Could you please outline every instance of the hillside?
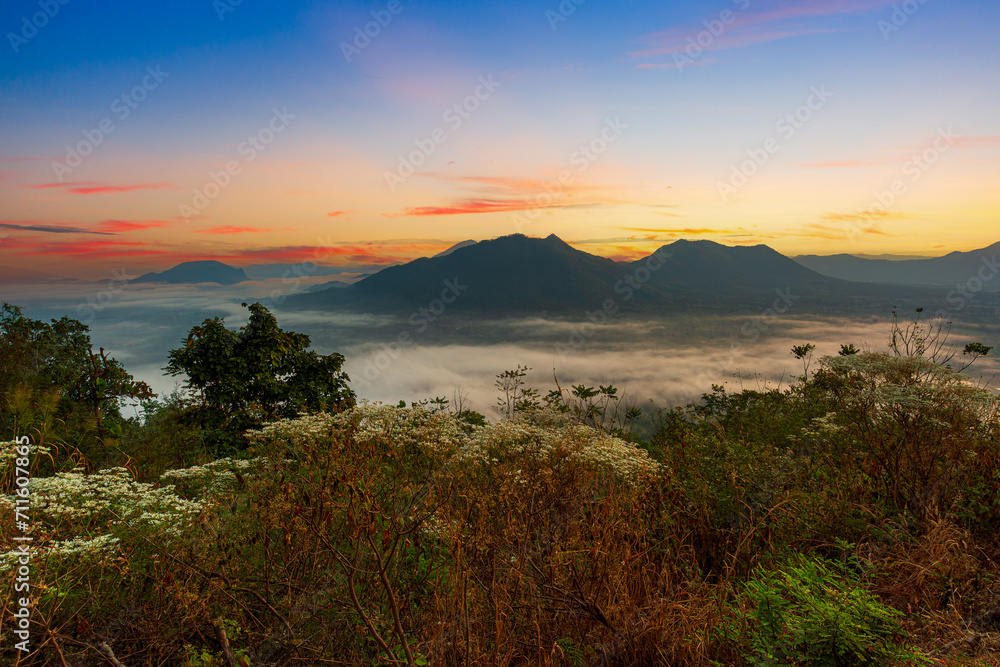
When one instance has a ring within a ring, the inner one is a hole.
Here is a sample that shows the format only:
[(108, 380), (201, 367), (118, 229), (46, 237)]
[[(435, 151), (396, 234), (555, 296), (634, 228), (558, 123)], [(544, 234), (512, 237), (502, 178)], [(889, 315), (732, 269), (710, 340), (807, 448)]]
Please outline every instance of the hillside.
[(998, 272), (997, 257), (1000, 252), (1000, 242), (981, 249), (965, 252), (953, 252), (941, 257), (893, 261), (885, 259), (867, 259), (848, 254), (839, 254), (826, 256), (808, 255), (793, 258), (799, 264), (825, 276), (865, 282), (904, 285), (922, 285), (950, 287), (976, 279), (983, 280), (987, 290), (1000, 290), (1000, 281), (992, 281)]
[(390, 267), (344, 289), (325, 290), (289, 298), (284, 307), (304, 310), (342, 310), (407, 314), (441, 299), (450, 312), (509, 317), (536, 315), (577, 314), (597, 309), (610, 299), (622, 311), (655, 314), (678, 308), (759, 308), (774, 301), (777, 290), (809, 298), (813, 308), (837, 303), (855, 306), (874, 303), (885, 309), (893, 300), (916, 297), (912, 290), (864, 285), (823, 276), (765, 246), (729, 247), (709, 241), (677, 241), (664, 246), (649, 256), (630, 262), (617, 262), (577, 250), (554, 235), (542, 239), (512, 235), (452, 249), (449, 253)]

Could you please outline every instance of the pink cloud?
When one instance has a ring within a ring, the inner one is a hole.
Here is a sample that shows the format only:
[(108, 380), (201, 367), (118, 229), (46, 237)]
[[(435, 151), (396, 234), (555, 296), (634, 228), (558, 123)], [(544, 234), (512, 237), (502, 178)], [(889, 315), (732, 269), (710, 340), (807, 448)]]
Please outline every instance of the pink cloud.
[(55, 183), (33, 184), (26, 185), (22, 187), (33, 189), (69, 188), (70, 187), (81, 187), (97, 185), (95, 182), (66, 182), (64, 183)]
[(1000, 146), (1000, 136), (994, 135), (976, 135), (974, 136), (963, 136), (955, 138), (955, 143), (956, 147), (970, 149)]
[[(818, 18), (873, 10), (892, 5), (894, 0), (840, 0), (834, 3), (827, 0), (801, 0), (794, 2), (779, 2), (775, 8), (756, 12), (744, 12), (734, 8), (729, 10), (734, 16), (710, 42), (700, 46), (706, 51), (719, 51), (746, 47), (804, 35), (833, 32), (833, 29), (799, 24), (778, 26), (772, 24), (792, 22), (798, 19)], [(642, 36), (639, 40), (649, 45), (646, 49), (629, 52), (632, 58), (644, 58), (685, 53), (690, 45), (690, 40), (705, 30), (704, 24), (694, 24), (687, 28), (659, 31)], [(671, 68), (663, 63), (643, 63), (653, 68)], [(706, 17), (706, 20), (719, 20), (721, 13)]]
[(170, 187), (170, 183), (149, 183), (123, 186), (103, 185), (93, 182), (68, 182), (64, 183), (50, 183), (27, 185), (23, 187), (38, 189), (62, 188), (71, 193), (78, 194), (92, 194), (115, 193), (127, 192), (144, 189), (157, 189)]
[(127, 192), (145, 189), (158, 189), (170, 187), (170, 183), (150, 183), (146, 184), (141, 184), (125, 186), (100, 186), (71, 188), (69, 192), (80, 194), (92, 194), (115, 193)]
[(167, 221), (153, 220), (105, 220), (98, 224), (98, 230), (105, 232), (117, 233), (137, 231), (154, 228), (161, 228), (168, 225)]
[(220, 235), (227, 234), (254, 233), (262, 233), (274, 231), (270, 229), (265, 229), (245, 227), (227, 226), (220, 226), (207, 229), (192, 230), (196, 233), (200, 233)]
[(536, 202), (528, 200), (490, 200), (480, 199), (478, 200), (463, 200), (448, 206), (431, 206), (410, 208), (401, 214), (383, 214), (387, 217), (434, 216), (479, 213), (505, 212), (541, 208)]

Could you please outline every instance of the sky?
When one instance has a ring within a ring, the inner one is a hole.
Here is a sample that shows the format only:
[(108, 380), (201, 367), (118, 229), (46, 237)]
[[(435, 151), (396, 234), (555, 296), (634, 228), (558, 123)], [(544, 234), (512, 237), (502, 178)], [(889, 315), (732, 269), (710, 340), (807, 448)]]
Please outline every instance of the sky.
[(0, 18), (0, 259), (5, 266), (85, 278), (165, 269), (184, 260), (215, 259), (237, 266), (272, 262), (387, 265), (438, 252), (457, 242), (512, 234), (557, 235), (581, 250), (618, 259), (633, 259), (679, 238), (768, 245), (785, 254), (939, 255), (996, 243), (1000, 208), (1000, 4), (984, 0), (711, 0), (679, 3), (583, 0), (487, 3), (431, 2), (263, 2), (259, 0), (181, 0), (159, 3), (5, 0)]

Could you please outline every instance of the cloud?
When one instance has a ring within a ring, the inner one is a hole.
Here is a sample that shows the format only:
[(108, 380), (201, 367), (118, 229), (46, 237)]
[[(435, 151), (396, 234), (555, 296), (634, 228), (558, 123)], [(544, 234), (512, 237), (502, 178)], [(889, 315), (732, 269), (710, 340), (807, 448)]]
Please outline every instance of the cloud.
[(912, 217), (902, 213), (876, 209), (867, 211), (860, 211), (856, 213), (846, 214), (829, 212), (820, 215), (820, 219), (836, 222), (844, 222), (861, 221), (875, 219), (906, 219)]
[(687, 61), (682, 64), (672, 62), (668, 63), (643, 63), (636, 65), (637, 68), (642, 69), (682, 69), (683, 67), (694, 66), (705, 66), (717, 63), (719, 60), (702, 60), (700, 59)]
[(634, 227), (617, 227), (625, 231), (642, 232), (658, 234), (730, 234), (734, 230), (720, 230), (704, 228), (663, 229), (638, 228)]
[(80, 258), (96, 258), (105, 259), (113, 257), (142, 257), (160, 255), (164, 253), (160, 250), (155, 250), (143, 242), (118, 240), (110, 241), (91, 241), (74, 241), (59, 243), (45, 243), (29, 245), (25, 242), (19, 251), (21, 255), (42, 256), (70, 256)]
[(855, 167), (872, 166), (876, 163), (856, 160), (847, 160), (845, 161), (836, 161), (816, 163), (797, 163), (797, 166), (815, 168), (840, 168)]
[[(790, 30), (740, 34), (736, 35), (725, 33), (721, 35), (706, 47), (703, 47), (705, 51), (720, 51), (741, 48), (783, 39), (820, 33), (828, 33), (834, 31), (829, 29), (802, 29), (798, 30)], [(635, 58), (645, 58), (664, 55), (684, 54), (690, 46), (688, 39), (693, 37), (693, 33), (686, 32), (682, 34), (666, 35), (661, 38), (661, 45), (628, 54)], [(685, 60), (684, 67), (692, 63)], [(669, 67), (670, 64), (656, 63)]]
[[(699, 45), (705, 51), (719, 51), (737, 49), (805, 35), (836, 32), (833, 28), (810, 25), (809, 20), (822, 19), (831, 16), (869, 11), (892, 5), (893, 0), (841, 0), (835, 3), (824, 0), (786, 0), (772, 4), (773, 8), (754, 12), (733, 11), (736, 18), (724, 27), (724, 31), (706, 44)], [(697, 35), (705, 30), (704, 24), (698, 23), (685, 28), (673, 28), (640, 36), (639, 41), (648, 44), (647, 48), (629, 52), (628, 55), (635, 59), (643, 59), (685, 53)], [(672, 68), (674, 63), (641, 63), (638, 68)], [(697, 64), (704, 65), (710, 63), (700, 60), (686, 60), (685, 65)], [(705, 18), (719, 20), (717, 13)]]
[(138, 231), (146, 229), (167, 227), (169, 222), (158, 220), (106, 220), (98, 223), (98, 229), (107, 233), (117, 233)]
[(223, 226), (204, 229), (191, 230), (195, 233), (215, 234), (220, 235), (226, 234), (257, 233), (270, 232), (275, 230), (246, 227)]
[(149, 183), (119, 186), (111, 185), (104, 185), (93, 182), (68, 182), (64, 183), (50, 183), (27, 185), (23, 187), (38, 189), (60, 188), (75, 194), (94, 194), (119, 193), (145, 189), (157, 189), (170, 187), (170, 183)]
[(447, 206), (431, 206), (410, 208), (401, 214), (382, 214), (388, 217), (415, 217), (446, 215), (505, 212), (525, 210), (536, 208), (548, 208), (548, 206), (540, 206), (534, 201), (525, 199), (519, 200), (489, 200), (481, 199), (459, 201)]
[(30, 189), (40, 189), (63, 188), (93, 186), (98, 184), (95, 182), (84, 181), (82, 182), (67, 182), (55, 183), (33, 184), (22, 186)]
[(170, 187), (170, 183), (149, 183), (145, 184), (140, 184), (124, 186), (100, 186), (71, 188), (69, 192), (80, 194), (92, 194), (115, 193), (128, 192), (145, 189), (158, 189)]
[(980, 148), (984, 148), (1000, 146), (1000, 136), (994, 135), (977, 135), (975, 136), (963, 136), (955, 138), (955, 146), (959, 148), (971, 149)]
[[(847, 227), (817, 223), (810, 223), (803, 226), (803, 231), (799, 233), (792, 233), (787, 235), (835, 240), (843, 240), (847, 232)], [(871, 222), (871, 217), (847, 215), (837, 218), (827, 218), (833, 221), (847, 222), (858, 221), (866, 221), (867, 224), (860, 228), (852, 225), (850, 229), (855, 233), (861, 233), (890, 236), (900, 236), (895, 234), (889, 234), (878, 227), (875, 223)]]
[[(587, 186), (576, 184), (566, 185), (554, 179), (524, 178), (492, 176), (452, 176), (436, 174), (421, 174), (426, 177), (458, 184), (463, 192), (470, 193), (445, 205), (412, 207), (401, 213), (382, 215), (389, 218), (505, 212), (539, 209), (587, 208), (630, 203), (626, 201), (601, 194), (601, 191), (613, 189), (606, 186)], [(586, 193), (589, 199), (583, 202), (573, 198)]]
[(347, 215), (355, 212), (351, 210), (338, 210), (327, 213), (327, 216), (332, 217), (339, 217)]
[(111, 232), (105, 231), (95, 231), (78, 227), (40, 224), (36, 224), (30, 221), (15, 221), (11, 222), (0, 222), (0, 228), (22, 231), (62, 234), (68, 233), (111, 235)]

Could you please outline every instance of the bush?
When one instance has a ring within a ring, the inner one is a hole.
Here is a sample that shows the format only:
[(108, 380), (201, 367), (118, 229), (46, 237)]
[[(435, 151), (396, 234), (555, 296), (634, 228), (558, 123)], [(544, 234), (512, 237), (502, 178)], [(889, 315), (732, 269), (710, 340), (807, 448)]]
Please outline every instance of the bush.
[(778, 665), (799, 665), (811, 667), (873, 667), (898, 661), (917, 660), (920, 656), (911, 650), (897, 646), (894, 640), (900, 631), (897, 619), (899, 612), (885, 606), (860, 586), (848, 570), (828, 561), (797, 556), (775, 571), (761, 571), (743, 587), (742, 596), (730, 607), (736, 618), (730, 618), (723, 631), (725, 637), (743, 649), (746, 662), (757, 667), (772, 667)]

